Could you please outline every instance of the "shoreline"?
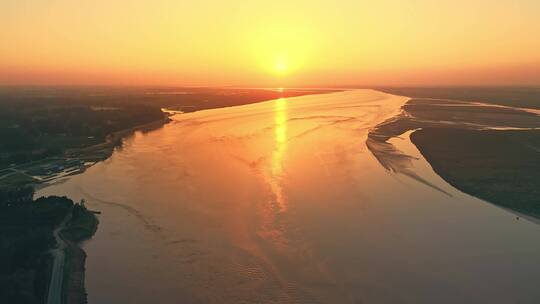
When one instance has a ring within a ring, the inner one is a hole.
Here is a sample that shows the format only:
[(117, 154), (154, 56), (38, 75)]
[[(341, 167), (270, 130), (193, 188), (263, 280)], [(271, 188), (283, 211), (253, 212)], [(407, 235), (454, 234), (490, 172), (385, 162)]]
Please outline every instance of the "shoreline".
[(132, 135), (131, 133), (145, 129), (164, 125), (171, 121), (170, 115), (166, 115), (164, 118), (144, 124), (135, 126), (130, 128), (114, 132), (106, 136), (104, 142), (98, 144), (83, 148), (66, 150), (63, 155), (68, 157), (72, 154), (81, 153), (86, 153), (97, 152), (101, 150), (113, 148), (126, 136)]
[[(59, 226), (55, 228), (53, 234), (57, 244), (56, 248), (50, 250), (53, 256), (49, 284), (47, 291), (47, 304), (87, 304), (87, 295), (85, 287), (85, 272), (86, 252), (81, 248), (80, 244), (84, 241), (91, 239), (98, 229), (99, 221), (94, 212), (86, 209), (83, 204), (83, 208), (75, 206), (71, 209)], [(73, 218), (75, 208), (79, 208), (78, 216)]]
[(92, 211), (87, 210), (86, 212), (93, 220), (89, 223), (86, 224), (85, 228), (88, 228), (87, 235), (79, 239), (75, 240), (66, 239), (66, 263), (65, 282), (63, 294), (67, 304), (84, 304), (88, 303), (87, 298), (87, 294), (85, 286), (85, 280), (86, 262), (87, 254), (81, 246), (82, 243), (92, 238), (97, 231), (99, 221), (96, 216)]
[[(164, 118), (144, 124), (115, 132), (107, 135), (104, 142), (83, 148), (66, 150), (60, 155), (52, 156), (39, 160), (21, 164), (1, 170), (11, 172), (5, 173), (1, 176), (1, 185), (5, 185), (30, 186), (39, 189), (44, 188), (62, 178), (82, 173), (91, 166), (110, 157), (116, 146), (120, 145), (122, 140), (137, 131), (151, 130), (162, 126), (171, 121), (170, 116), (167, 114)], [(40, 174), (31, 174), (36, 170), (40, 170)], [(42, 168), (47, 167), (47, 169)]]

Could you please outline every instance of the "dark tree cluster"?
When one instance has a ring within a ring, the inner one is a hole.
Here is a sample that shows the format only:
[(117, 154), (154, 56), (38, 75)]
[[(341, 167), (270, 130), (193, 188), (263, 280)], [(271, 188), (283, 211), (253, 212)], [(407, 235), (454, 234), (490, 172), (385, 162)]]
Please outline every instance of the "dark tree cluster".
[(56, 244), (52, 233), (54, 229), (72, 209), (74, 204), (71, 200), (65, 197), (43, 197), (32, 201), (34, 190), (30, 188), (7, 189), (3, 187), (0, 191), (0, 303), (42, 303), (45, 296), (49, 274), (49, 267), (50, 259), (46, 252)]
[(15, 206), (20, 206), (18, 205), (30, 203), (33, 201), (34, 191), (33, 187), (0, 187), (0, 208)]

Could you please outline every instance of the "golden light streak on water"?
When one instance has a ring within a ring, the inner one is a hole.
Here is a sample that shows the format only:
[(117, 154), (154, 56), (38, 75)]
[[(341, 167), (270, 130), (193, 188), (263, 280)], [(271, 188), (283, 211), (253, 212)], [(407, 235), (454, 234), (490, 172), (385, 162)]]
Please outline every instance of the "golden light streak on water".
[(275, 111), (275, 147), (272, 155), (270, 184), (275, 197), (278, 209), (282, 212), (286, 211), (287, 207), (286, 198), (283, 193), (281, 182), (282, 177), (284, 173), (284, 156), (287, 149), (287, 100), (282, 98), (275, 101), (274, 109)]

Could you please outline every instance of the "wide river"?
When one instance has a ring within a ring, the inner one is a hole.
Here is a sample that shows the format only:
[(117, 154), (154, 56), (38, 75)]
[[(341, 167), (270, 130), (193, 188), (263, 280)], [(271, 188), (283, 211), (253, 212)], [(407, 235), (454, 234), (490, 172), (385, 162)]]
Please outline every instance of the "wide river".
[(359, 90), (275, 100), (256, 104), (175, 115), (172, 122), (159, 129), (145, 133), (139, 132), (126, 139), (110, 158), (75, 176), (41, 190), (40, 195), (66, 195), (76, 200), (85, 199), (89, 208), (101, 211), (99, 230), (93, 239), (84, 245), (87, 255), (86, 283), (90, 304), (129, 303), (539, 303), (540, 296), (540, 226), (454, 189), (437, 176), (405, 135), (390, 140), (398, 149), (414, 157), (412, 170), (436, 187), (430, 187), (404, 175), (386, 171), (365, 146), (369, 129), (396, 114), (408, 99), (369, 90)]

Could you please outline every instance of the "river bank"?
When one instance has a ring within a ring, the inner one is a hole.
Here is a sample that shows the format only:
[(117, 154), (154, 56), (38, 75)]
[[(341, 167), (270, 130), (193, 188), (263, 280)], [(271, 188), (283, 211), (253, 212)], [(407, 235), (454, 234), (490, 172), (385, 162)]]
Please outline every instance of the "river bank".
[(96, 215), (85, 207), (84, 202), (77, 204), (73, 204), (63, 220), (55, 229), (53, 233), (56, 243), (56, 247), (50, 251), (53, 258), (51, 273), (47, 295), (47, 304), (87, 304), (87, 294), (85, 288), (85, 269), (86, 253), (79, 246), (83, 241), (91, 238), (97, 230), (98, 222)]
[(107, 159), (113, 153), (114, 149), (120, 145), (123, 139), (138, 131), (147, 132), (161, 127), (170, 121), (168, 114), (161, 119), (112, 133), (106, 136), (104, 141), (88, 147), (66, 150), (63, 156), (56, 156), (47, 158), (37, 161), (14, 166), (7, 169), (1, 170), (0, 181), (0, 186), (17, 187), (31, 186), (37, 189), (42, 188), (57, 181), (83, 172), (98, 162)]
[(67, 244), (66, 249), (66, 263), (65, 276), (64, 295), (66, 300), (65, 304), (84, 304), (88, 303), (85, 282), (86, 261), (87, 253), (81, 248), (81, 244), (85, 241), (93, 237), (97, 230), (99, 222), (95, 213), (85, 208), (80, 211), (78, 216), (70, 221), (67, 226), (62, 232)]
[(66, 150), (65, 155), (66, 158), (76, 158), (88, 161), (97, 161), (109, 157), (115, 147), (121, 144), (121, 140), (137, 131), (141, 131), (146, 132), (160, 127), (169, 122), (170, 122), (170, 115), (168, 114), (161, 119), (119, 131), (110, 134), (105, 137), (105, 141), (92, 146), (76, 149)]

